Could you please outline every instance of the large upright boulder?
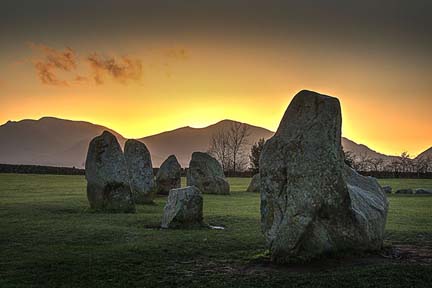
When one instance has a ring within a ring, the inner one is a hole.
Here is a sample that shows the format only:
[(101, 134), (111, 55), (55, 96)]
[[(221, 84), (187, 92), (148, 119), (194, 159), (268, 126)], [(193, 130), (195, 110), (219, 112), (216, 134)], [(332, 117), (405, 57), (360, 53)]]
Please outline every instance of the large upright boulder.
[(264, 146), (260, 160), (261, 223), (271, 254), (272, 260), (280, 263), (304, 261), (329, 253), (358, 250), (356, 251), (376, 250), (382, 247), (388, 204), (385, 194), (374, 178), (361, 176), (345, 164), (341, 144), (341, 111), (338, 99), (309, 91), (301, 91), (294, 98), (287, 109), (276, 133)]
[(199, 152), (194, 152), (191, 159), (187, 173), (187, 186), (194, 186), (198, 187), (201, 192), (205, 194), (230, 194), (230, 189), (229, 184), (226, 180), (223, 171), (222, 167), (218, 161), (207, 153)]
[(181, 167), (175, 155), (170, 155), (161, 165), (156, 175), (156, 190), (158, 194), (168, 195), (171, 189), (180, 188), (181, 186)]
[(124, 154), (130, 179), (130, 184), (135, 203), (142, 204), (146, 204), (153, 203), (155, 192), (155, 187), (152, 163), (150, 153), (145, 144), (137, 140), (130, 139), (125, 142)]
[(87, 195), (90, 207), (96, 210), (100, 210), (116, 212), (135, 212), (135, 206), (130, 188), (126, 162), (120, 146), (115, 136), (108, 131), (104, 131), (101, 135), (96, 137), (90, 142), (85, 166), (85, 170), (87, 182)]
[(177, 228), (184, 227), (203, 226), (203, 198), (198, 188), (194, 186), (189, 186), (189, 187), (173, 189), (170, 192), (164, 210), (161, 226), (163, 228)]

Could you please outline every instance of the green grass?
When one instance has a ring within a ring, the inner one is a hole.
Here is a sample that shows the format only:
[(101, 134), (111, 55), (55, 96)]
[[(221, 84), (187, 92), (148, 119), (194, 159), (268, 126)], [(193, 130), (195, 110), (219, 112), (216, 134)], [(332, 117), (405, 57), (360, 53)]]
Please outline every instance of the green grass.
[[(156, 206), (138, 206), (137, 214), (104, 214), (89, 212), (85, 192), (85, 179), (81, 176), (25, 175), (0, 174), (0, 287), (207, 287), (409, 287), (429, 287), (432, 282), (432, 266), (400, 262), (379, 262), (366, 265), (341, 265), (318, 271), (297, 272), (278, 267), (271, 269), (246, 269), (259, 261), (266, 252), (265, 242), (260, 230), (258, 194), (244, 192), (250, 179), (229, 178), (233, 194), (228, 196), (204, 195), (205, 221), (211, 224), (225, 226), (226, 230), (162, 230), (155, 228), (160, 223), (165, 197), (158, 197)], [(386, 236), (386, 244), (432, 245), (432, 197), (411, 195), (407, 196), (391, 195)], [(381, 181), (396, 187), (432, 187), (432, 180), (390, 180)]]

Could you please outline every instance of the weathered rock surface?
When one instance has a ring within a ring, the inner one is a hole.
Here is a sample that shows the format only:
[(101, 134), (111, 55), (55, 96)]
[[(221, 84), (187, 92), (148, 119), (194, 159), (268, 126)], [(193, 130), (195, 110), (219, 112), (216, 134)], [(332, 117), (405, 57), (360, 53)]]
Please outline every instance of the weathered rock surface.
[(207, 194), (230, 194), (230, 188), (229, 184), (226, 180), (224, 175), (223, 170), (220, 164), (217, 160), (206, 153), (200, 152), (194, 152), (191, 159), (187, 173), (187, 186), (196, 186), (202, 193)]
[(430, 195), (428, 194), (432, 195), (432, 189), (428, 189), (418, 188), (419, 189), (415, 189), (414, 192), (415, 194), (424, 195)]
[(390, 194), (392, 193), (392, 187), (387, 185), (388, 186), (382, 186), (382, 189), (385, 193)]
[(172, 189), (169, 194), (164, 210), (161, 226), (163, 228), (174, 228), (198, 226), (203, 225), (203, 198), (198, 188), (193, 186), (187, 186), (189, 187)]
[(153, 203), (155, 192), (155, 187), (152, 163), (150, 153), (145, 144), (137, 140), (130, 139), (125, 142), (124, 154), (130, 179), (130, 184), (135, 203), (140, 204), (144, 204)]
[(181, 167), (175, 155), (170, 155), (162, 164), (159, 169), (156, 175), (156, 180), (157, 194), (168, 195), (171, 189), (180, 188), (181, 186)]
[(98, 210), (102, 210), (116, 212), (135, 212), (135, 207), (130, 186), (126, 163), (125, 159), (120, 146), (115, 136), (109, 132), (105, 131), (101, 135), (96, 137), (90, 142), (86, 161), (85, 170), (87, 182), (87, 196), (91, 208)]
[(414, 194), (414, 193), (413, 189), (409, 188), (407, 189), (400, 189), (396, 190), (395, 194)]
[(341, 111), (338, 99), (309, 91), (301, 91), (293, 99), (284, 115), (276, 134), (266, 142), (260, 158), (261, 195), (261, 217), (262, 229), (266, 237), (273, 261), (281, 263), (303, 261), (329, 253), (344, 251), (360, 251), (381, 249), (382, 245), (388, 207), (388, 203), (384, 193), (375, 178), (361, 176), (345, 164), (341, 144)]
[(249, 185), (247, 189), (247, 192), (259, 192), (260, 186), (260, 177), (259, 173), (253, 176)]

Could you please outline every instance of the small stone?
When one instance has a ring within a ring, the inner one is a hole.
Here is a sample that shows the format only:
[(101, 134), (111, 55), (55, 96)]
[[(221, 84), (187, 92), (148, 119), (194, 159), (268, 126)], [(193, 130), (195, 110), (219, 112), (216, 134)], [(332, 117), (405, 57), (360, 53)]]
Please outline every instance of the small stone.
[(259, 194), (260, 188), (260, 176), (261, 175), (257, 174), (253, 176), (249, 185), (247, 189), (247, 192), (258, 192)]
[(101, 135), (96, 137), (90, 142), (85, 167), (85, 171), (87, 183), (87, 194), (88, 200), (92, 209), (113, 212), (135, 212), (135, 207), (130, 186), (126, 163), (125, 159), (120, 146), (115, 136), (108, 131), (104, 131)]
[(172, 189), (169, 193), (166, 205), (165, 204), (161, 227), (164, 228), (177, 228), (186, 227), (203, 226), (203, 198), (199, 189), (193, 186), (187, 186), (189, 187)]
[(382, 189), (385, 193), (390, 194), (392, 193), (392, 187), (387, 185), (386, 186), (382, 186)]
[(419, 189), (415, 189), (414, 192), (415, 194), (422, 195), (432, 195), (432, 189), (428, 189), (418, 188)]
[(409, 188), (407, 189), (400, 189), (396, 190), (395, 194), (414, 194), (414, 193), (413, 189)]
[(171, 189), (180, 188), (181, 186), (181, 167), (175, 155), (170, 155), (162, 164), (159, 169), (156, 175), (156, 180), (157, 194), (168, 195)]
[(130, 139), (126, 141), (124, 153), (130, 179), (131, 190), (136, 204), (147, 204), (152, 203), (155, 195), (155, 187), (152, 163), (150, 153), (145, 144), (137, 140)]

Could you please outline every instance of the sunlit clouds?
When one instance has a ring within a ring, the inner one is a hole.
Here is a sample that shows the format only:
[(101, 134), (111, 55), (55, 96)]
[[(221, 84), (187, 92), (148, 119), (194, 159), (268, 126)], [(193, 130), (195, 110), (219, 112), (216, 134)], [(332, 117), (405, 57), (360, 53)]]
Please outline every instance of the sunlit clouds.
[[(75, 85), (101, 85), (109, 81), (117, 82), (126, 85), (132, 82), (138, 83), (142, 83), (144, 66), (143, 61), (139, 58), (126, 55), (119, 56), (106, 54), (98, 52), (92, 52), (84, 55), (80, 55), (68, 46), (60, 50), (41, 44), (31, 43), (27, 44), (36, 54), (31, 61), (34, 67), (36, 75), (40, 82), (45, 85), (69, 87)], [(189, 53), (183, 48), (170, 48), (162, 51), (157, 63), (149, 64), (163, 67), (165, 75), (171, 75), (170, 64), (174, 61), (183, 61), (189, 58)]]

